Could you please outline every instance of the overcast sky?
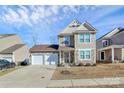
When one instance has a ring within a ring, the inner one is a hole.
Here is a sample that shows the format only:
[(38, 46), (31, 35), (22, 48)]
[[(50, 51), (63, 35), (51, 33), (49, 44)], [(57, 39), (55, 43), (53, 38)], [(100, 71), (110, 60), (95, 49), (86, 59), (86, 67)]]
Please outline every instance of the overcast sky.
[(43, 44), (58, 43), (58, 39), (57, 37), (58, 33), (64, 29), (73, 19), (77, 19), (78, 20), (82, 23), (85, 21), (87, 21), (91, 24), (98, 30), (97, 33), (97, 38), (98, 38), (106, 33), (110, 31), (116, 27), (124, 27), (124, 6), (0, 6), (0, 34), (11, 34), (15, 33), (20, 35), (24, 42), (30, 47), (33, 45), (32, 35), (35, 36), (37, 36), (38, 40), (37, 41), (38, 44)]

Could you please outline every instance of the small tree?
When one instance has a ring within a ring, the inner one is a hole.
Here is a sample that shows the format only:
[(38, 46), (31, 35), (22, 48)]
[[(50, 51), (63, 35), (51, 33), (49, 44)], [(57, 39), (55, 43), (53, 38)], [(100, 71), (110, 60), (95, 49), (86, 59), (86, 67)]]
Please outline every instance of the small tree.
[(33, 45), (36, 45), (37, 43), (38, 37), (37, 33), (32, 33), (32, 35)]

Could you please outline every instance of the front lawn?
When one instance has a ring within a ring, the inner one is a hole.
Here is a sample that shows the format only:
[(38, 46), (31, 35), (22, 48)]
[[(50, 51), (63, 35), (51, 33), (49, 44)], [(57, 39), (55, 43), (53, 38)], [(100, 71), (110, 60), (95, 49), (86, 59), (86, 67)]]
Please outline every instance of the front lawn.
[(10, 68), (2, 71), (0, 69), (0, 77), (6, 74), (16, 70), (22, 67), (20, 66), (18, 66), (14, 68)]
[[(58, 67), (54, 73), (52, 77), (52, 80), (62, 80), (67, 79), (65, 80), (70, 79), (88, 79), (99, 78), (103, 78), (118, 77), (124, 77), (124, 63), (113, 64), (111, 63), (109, 64), (99, 64), (96, 66), (88, 66), (72, 67), (68, 68), (62, 67)], [(61, 73), (66, 70), (67, 73)]]

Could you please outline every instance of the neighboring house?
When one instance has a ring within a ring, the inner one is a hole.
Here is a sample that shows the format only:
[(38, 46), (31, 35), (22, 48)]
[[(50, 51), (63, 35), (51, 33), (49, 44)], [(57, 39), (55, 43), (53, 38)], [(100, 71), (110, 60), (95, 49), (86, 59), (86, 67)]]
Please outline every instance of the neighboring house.
[(15, 34), (0, 34), (0, 59), (6, 59), (6, 60), (15, 62), (18, 66), (19, 62), (26, 60), (24, 59), (29, 59), (29, 56), (30, 54), (27, 46), (24, 44), (19, 36)]
[(122, 28), (115, 28), (115, 29), (108, 33), (103, 36), (97, 40), (97, 45), (96, 43), (97, 47), (97, 61), (110, 62), (114, 63), (123, 61), (124, 59), (124, 29)]
[[(58, 38), (59, 36), (59, 44), (57, 48), (51, 47), (53, 45), (36, 45), (30, 49), (31, 55), (32, 64), (51, 64), (51, 60), (55, 65), (56, 64), (79, 64), (81, 63), (85, 65), (87, 63), (91, 64), (92, 65), (96, 63), (96, 29), (87, 22), (85, 22), (82, 24), (76, 20), (73, 20), (63, 31), (59, 33)], [(49, 57), (53, 58), (52, 59), (52, 60), (50, 59)], [(44, 47), (46, 48), (43, 48)], [(48, 49), (49, 48), (51, 49)]]

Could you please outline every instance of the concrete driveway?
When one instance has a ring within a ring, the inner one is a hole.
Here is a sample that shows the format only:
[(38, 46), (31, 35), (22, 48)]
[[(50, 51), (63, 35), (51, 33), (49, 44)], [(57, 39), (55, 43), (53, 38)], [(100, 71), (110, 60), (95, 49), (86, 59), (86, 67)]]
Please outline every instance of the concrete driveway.
[(49, 83), (53, 73), (54, 72), (56, 67), (54, 66), (42, 66), (36, 65), (38, 66), (34, 66), (30, 65), (32, 66), (28, 66), (14, 71), (1, 77), (0, 78), (0, 87), (3, 88), (34, 88), (47, 87), (48, 83)]

